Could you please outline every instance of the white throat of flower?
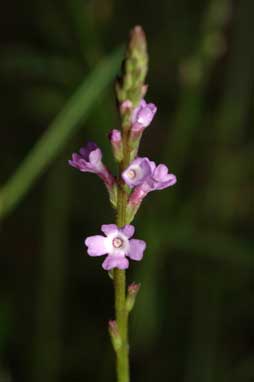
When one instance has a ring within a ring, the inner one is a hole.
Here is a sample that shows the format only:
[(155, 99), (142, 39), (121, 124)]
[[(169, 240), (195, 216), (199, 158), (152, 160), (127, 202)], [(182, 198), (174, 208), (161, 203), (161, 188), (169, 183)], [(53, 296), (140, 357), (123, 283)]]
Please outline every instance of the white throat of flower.
[(129, 247), (129, 243), (128, 239), (125, 235), (120, 232), (115, 232), (107, 236), (106, 244), (107, 248), (109, 254), (114, 256), (124, 256), (128, 253)]
[(112, 244), (114, 248), (120, 248), (122, 247), (124, 243), (122, 239), (120, 237), (116, 237), (112, 240)]
[(134, 169), (130, 169), (127, 174), (128, 176), (131, 180), (135, 179), (136, 175), (136, 171)]
[(138, 180), (143, 177), (143, 172), (140, 166), (136, 165), (134, 165), (130, 167), (126, 174), (127, 176), (130, 180), (130, 181), (134, 181)]

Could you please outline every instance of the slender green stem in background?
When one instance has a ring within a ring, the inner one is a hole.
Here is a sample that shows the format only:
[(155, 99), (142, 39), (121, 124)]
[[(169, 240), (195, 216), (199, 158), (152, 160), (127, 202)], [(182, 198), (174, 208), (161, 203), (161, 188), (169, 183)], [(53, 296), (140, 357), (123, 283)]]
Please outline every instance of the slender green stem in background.
[[(64, 159), (66, 154), (60, 156), (51, 168), (48, 175), (45, 192), (45, 200), (42, 207), (42, 230), (40, 264), (38, 275), (38, 283), (36, 297), (37, 306), (36, 313), (34, 340), (31, 357), (32, 359), (31, 381), (44, 382), (59, 382), (61, 378), (63, 340), (61, 320), (64, 311), (64, 307), (66, 300), (64, 296), (69, 240), (69, 227), (70, 215), (72, 208), (71, 198), (72, 184), (71, 172), (67, 171)], [(54, 192), (57, 188), (62, 192)]]
[[(121, 339), (121, 348), (116, 352), (117, 364), (117, 382), (129, 382), (129, 375), (128, 334), (128, 313), (126, 307), (126, 278), (125, 271), (116, 268), (114, 271), (115, 304), (116, 319)], [(127, 192), (123, 188), (119, 177), (118, 195), (117, 214), (116, 224), (120, 227), (124, 226), (126, 223), (126, 211), (128, 196)], [(124, 156), (122, 161), (119, 166), (119, 174), (128, 166), (130, 158), (128, 146), (128, 135), (127, 130), (123, 130), (123, 146)]]
[(116, 75), (122, 55), (121, 51), (118, 50), (109, 57), (103, 60), (85, 80), (73, 95), (67, 102), (63, 109), (56, 117), (45, 133), (34, 146), (14, 174), (0, 190), (0, 220), (9, 214), (22, 199), (45, 168), (54, 160), (57, 155), (64, 147), (76, 129), (87, 117), (93, 106), (102, 93)]

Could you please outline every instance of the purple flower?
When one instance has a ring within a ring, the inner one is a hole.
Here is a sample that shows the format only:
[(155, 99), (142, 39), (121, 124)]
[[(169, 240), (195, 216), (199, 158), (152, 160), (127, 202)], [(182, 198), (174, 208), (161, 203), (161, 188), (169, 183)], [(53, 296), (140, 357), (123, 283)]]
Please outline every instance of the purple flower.
[(166, 165), (162, 164), (156, 166), (155, 162), (151, 161), (147, 158), (138, 157), (134, 160), (122, 174), (122, 177), (127, 185), (131, 188), (135, 186), (143, 186), (143, 189), (151, 191), (156, 189), (159, 190), (169, 187), (176, 183), (176, 178), (174, 174), (168, 173), (168, 169)]
[(132, 130), (137, 131), (142, 131), (148, 126), (149, 126), (152, 121), (157, 110), (157, 107), (152, 103), (147, 103), (143, 98), (137, 108), (135, 108), (132, 114)]
[(130, 239), (134, 234), (135, 229), (133, 225), (126, 225), (121, 228), (119, 228), (114, 224), (101, 225), (101, 230), (106, 236), (99, 235), (91, 236), (85, 239), (85, 244), (88, 248), (87, 251), (89, 256), (97, 256), (108, 255), (101, 266), (106, 270), (110, 270), (114, 268), (125, 269), (129, 267), (129, 261), (126, 256), (133, 260), (140, 261), (143, 257), (143, 253), (146, 247), (146, 243), (142, 240)]
[(122, 174), (122, 177), (125, 182), (128, 186), (133, 187), (141, 184), (149, 177), (151, 177), (152, 173), (151, 160), (150, 162), (148, 158), (145, 158), (137, 157)]
[(111, 187), (115, 183), (115, 179), (109, 171), (102, 162), (102, 153), (101, 151), (94, 142), (88, 142), (86, 146), (80, 149), (79, 153), (72, 153), (72, 159), (67, 162), (73, 167), (76, 168), (82, 172), (89, 172), (97, 174), (105, 183), (105, 185)]
[(173, 186), (176, 182), (176, 176), (173, 174), (168, 172), (167, 166), (163, 164), (156, 166), (155, 162), (151, 161), (147, 158), (142, 158), (138, 157), (140, 158), (135, 159), (122, 174), (122, 177), (127, 185), (132, 188), (135, 186), (134, 190), (130, 196), (129, 201), (129, 206), (139, 206), (145, 196), (150, 192), (156, 190), (161, 190), (168, 187)]

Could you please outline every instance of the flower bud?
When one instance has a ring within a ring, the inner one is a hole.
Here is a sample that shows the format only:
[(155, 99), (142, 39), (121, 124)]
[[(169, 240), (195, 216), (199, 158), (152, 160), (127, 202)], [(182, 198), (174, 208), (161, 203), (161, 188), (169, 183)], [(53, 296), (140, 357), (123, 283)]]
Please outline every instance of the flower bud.
[(126, 113), (130, 113), (132, 111), (133, 105), (131, 101), (129, 100), (125, 100), (125, 101), (121, 103), (120, 107), (120, 111), (123, 116)]
[(134, 282), (128, 286), (128, 292), (126, 300), (126, 308), (127, 312), (130, 312), (133, 308), (135, 303), (136, 297), (140, 289), (140, 287), (141, 285)]
[(148, 60), (147, 47), (145, 34), (141, 26), (136, 26), (131, 30), (125, 59), (123, 63), (121, 76), (117, 79), (116, 91), (117, 99), (120, 104), (126, 100), (130, 100), (133, 104), (134, 107), (137, 107), (144, 95), (146, 91), (146, 87), (144, 87), (144, 83), (147, 72)]
[(123, 158), (123, 145), (121, 133), (119, 130), (115, 129), (114, 129), (110, 131), (109, 135), (109, 139), (111, 143), (113, 154), (117, 162), (121, 162)]
[(146, 58), (146, 53), (147, 55), (146, 49), (147, 51), (146, 41), (146, 37), (144, 32), (141, 26), (136, 26), (131, 30), (129, 40), (129, 47), (128, 47), (130, 52), (138, 52), (137, 54), (144, 58), (145, 60)]

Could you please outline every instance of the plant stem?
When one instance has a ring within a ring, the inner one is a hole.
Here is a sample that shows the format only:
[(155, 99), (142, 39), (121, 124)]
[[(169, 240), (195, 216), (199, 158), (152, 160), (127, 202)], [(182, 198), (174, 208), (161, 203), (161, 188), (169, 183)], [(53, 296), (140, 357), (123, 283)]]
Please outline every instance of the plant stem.
[[(128, 313), (126, 309), (126, 276), (125, 271), (115, 268), (114, 271), (115, 306), (116, 319), (121, 339), (121, 347), (116, 353), (117, 382), (130, 382), (129, 374), (128, 335)], [(127, 192), (122, 187), (121, 179), (119, 179), (118, 192), (117, 215), (116, 223), (120, 228), (126, 224), (126, 211), (128, 196)], [(120, 173), (128, 166), (129, 162), (128, 135), (128, 130), (123, 130), (123, 143), (124, 157), (119, 167)]]
[(115, 298), (115, 302), (116, 320), (118, 325), (119, 331), (121, 338), (121, 346), (116, 355), (117, 378), (117, 382), (129, 382), (129, 368), (128, 345), (128, 317), (126, 309), (126, 305), (125, 286), (126, 285), (125, 270), (115, 269), (114, 272)]

